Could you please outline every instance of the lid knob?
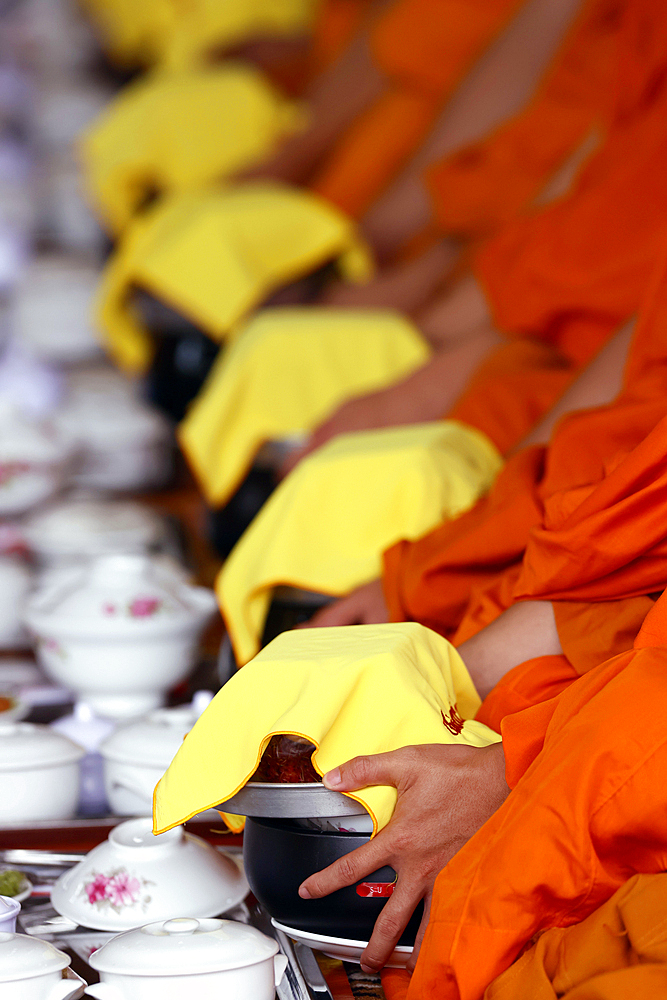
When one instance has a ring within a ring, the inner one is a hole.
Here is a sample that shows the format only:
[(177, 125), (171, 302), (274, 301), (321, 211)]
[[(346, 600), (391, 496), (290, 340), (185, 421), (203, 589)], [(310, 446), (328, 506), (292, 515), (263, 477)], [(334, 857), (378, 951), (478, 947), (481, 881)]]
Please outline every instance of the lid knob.
[(169, 934), (184, 934), (191, 935), (199, 928), (200, 924), (198, 920), (194, 918), (173, 918), (164, 922), (163, 927), (163, 931)]

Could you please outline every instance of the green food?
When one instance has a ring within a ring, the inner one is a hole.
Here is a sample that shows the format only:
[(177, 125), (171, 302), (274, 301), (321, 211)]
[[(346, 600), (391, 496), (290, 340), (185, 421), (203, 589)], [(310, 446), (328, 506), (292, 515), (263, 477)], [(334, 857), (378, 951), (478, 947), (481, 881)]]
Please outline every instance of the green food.
[(11, 897), (18, 895), (25, 887), (26, 877), (22, 872), (11, 869), (0, 871), (0, 895)]

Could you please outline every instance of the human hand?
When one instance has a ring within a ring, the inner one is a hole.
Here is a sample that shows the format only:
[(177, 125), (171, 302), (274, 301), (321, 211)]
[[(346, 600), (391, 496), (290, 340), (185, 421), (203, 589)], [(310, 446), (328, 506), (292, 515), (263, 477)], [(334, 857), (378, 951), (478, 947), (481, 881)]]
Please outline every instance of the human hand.
[(322, 871), (309, 877), (299, 889), (302, 898), (320, 898), (346, 886), (352, 885), (385, 865), (393, 866), (398, 876), (395, 890), (378, 917), (369, 943), (361, 957), (362, 968), (368, 972), (377, 972), (388, 959), (420, 900), (424, 900), (424, 913), (408, 968), (414, 968), (429, 916), (433, 888), (437, 875), (460, 849), (501, 805), (510, 792), (505, 777), (505, 764), (502, 742), (481, 748), (464, 745), (426, 745), (406, 747), (392, 752), (356, 758), (327, 773), (323, 780), (326, 787), (339, 791), (353, 791), (373, 785), (392, 785), (398, 790), (398, 801), (391, 821), (376, 837)]
[(402, 387), (398, 384), (394, 386), (361, 396), (355, 397), (340, 405), (338, 409), (312, 432), (303, 446), (289, 453), (279, 472), (283, 478), (303, 459), (330, 440), (342, 434), (357, 432), (419, 421), (422, 417), (418, 414), (411, 418), (409, 404), (406, 408)]
[(381, 579), (377, 579), (354, 590), (348, 595), (326, 606), (319, 611), (310, 619), (298, 627), (302, 628), (325, 627), (364, 624), (377, 624), (389, 622), (389, 614), (384, 597)]

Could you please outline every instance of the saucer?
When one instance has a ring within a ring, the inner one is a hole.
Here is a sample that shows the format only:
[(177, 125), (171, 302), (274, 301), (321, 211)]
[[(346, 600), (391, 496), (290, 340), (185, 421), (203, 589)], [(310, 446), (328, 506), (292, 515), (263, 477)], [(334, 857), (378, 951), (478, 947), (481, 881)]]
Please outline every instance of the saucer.
[[(368, 942), (321, 935), (304, 931), (284, 925), (273, 919), (271, 923), (277, 929), (283, 932), (293, 939), (321, 952), (331, 958), (343, 961), (359, 963), (361, 955), (367, 946)], [(405, 968), (413, 950), (411, 946), (397, 946), (386, 964), (387, 968)]]

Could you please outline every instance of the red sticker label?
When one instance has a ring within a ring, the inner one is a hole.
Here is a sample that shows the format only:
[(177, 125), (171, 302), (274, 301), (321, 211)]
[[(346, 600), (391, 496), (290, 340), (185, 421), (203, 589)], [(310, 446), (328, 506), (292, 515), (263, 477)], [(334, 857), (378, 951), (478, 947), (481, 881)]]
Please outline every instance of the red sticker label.
[(395, 887), (395, 883), (375, 883), (365, 882), (357, 885), (356, 890), (358, 895), (365, 898), (374, 897), (381, 897), (386, 898), (392, 895)]

